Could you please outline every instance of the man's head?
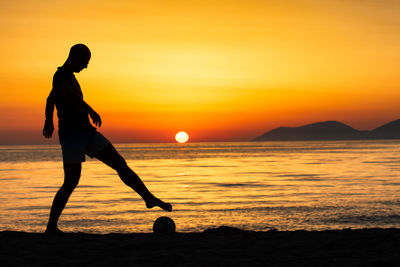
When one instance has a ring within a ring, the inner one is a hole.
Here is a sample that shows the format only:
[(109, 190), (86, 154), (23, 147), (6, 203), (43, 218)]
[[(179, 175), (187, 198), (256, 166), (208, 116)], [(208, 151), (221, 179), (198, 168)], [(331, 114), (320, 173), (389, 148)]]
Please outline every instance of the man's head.
[(86, 45), (82, 44), (77, 44), (73, 46), (72, 46), (70, 50), (69, 55), (67, 59), (66, 64), (70, 67), (73, 72), (79, 72), (85, 68), (87, 68), (87, 66), (91, 57), (91, 53), (89, 49)]

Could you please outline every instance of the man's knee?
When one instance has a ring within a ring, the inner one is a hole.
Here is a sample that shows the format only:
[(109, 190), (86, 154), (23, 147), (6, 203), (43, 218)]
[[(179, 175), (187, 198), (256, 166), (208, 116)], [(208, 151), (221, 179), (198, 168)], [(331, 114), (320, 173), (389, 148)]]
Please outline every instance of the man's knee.
[(69, 190), (71, 191), (75, 189), (79, 182), (81, 173), (81, 163), (74, 163), (70, 164), (66, 163), (64, 165), (64, 182), (62, 186), (64, 189)]
[(99, 152), (95, 157), (97, 158), (103, 162), (107, 165), (112, 168), (118, 172), (122, 171), (127, 168), (127, 164), (125, 160), (116, 150), (110, 143), (106, 148)]
[(77, 186), (79, 182), (79, 178), (68, 178), (70, 179), (65, 179), (64, 184), (63, 182), (62, 188), (68, 191), (71, 191), (72, 192)]
[(124, 158), (118, 154), (119, 155), (115, 157), (113, 161), (113, 166), (112, 166), (117, 172), (121, 172), (125, 171), (129, 168)]

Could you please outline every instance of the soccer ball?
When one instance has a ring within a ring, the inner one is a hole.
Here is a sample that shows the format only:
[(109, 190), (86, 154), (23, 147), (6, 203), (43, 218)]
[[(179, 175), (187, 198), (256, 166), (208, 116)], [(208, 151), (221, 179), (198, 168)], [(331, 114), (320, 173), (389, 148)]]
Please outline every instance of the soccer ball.
[(175, 225), (174, 221), (170, 218), (165, 216), (157, 218), (153, 225), (153, 231), (155, 234), (164, 233), (174, 233), (176, 228)]

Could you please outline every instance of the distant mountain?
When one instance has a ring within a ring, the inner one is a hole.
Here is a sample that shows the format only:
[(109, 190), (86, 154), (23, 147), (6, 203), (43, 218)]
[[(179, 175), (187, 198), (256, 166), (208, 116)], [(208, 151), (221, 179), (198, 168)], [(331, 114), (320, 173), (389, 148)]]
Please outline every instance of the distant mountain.
[(312, 140), (352, 140), (375, 139), (400, 139), (400, 120), (396, 120), (370, 131), (359, 131), (343, 123), (335, 121), (325, 121), (298, 127), (282, 127), (274, 129), (254, 139), (254, 141), (277, 141)]
[(373, 139), (399, 139), (400, 137), (400, 119), (399, 119), (384, 125), (375, 129), (370, 132)]

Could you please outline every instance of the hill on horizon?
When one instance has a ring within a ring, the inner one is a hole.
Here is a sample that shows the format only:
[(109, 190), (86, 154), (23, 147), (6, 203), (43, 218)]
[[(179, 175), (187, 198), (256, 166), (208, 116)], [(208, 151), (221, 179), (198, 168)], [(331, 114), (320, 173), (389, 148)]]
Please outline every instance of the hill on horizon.
[(386, 124), (370, 131), (361, 131), (353, 128), (343, 123), (336, 121), (329, 121), (319, 122), (298, 127), (282, 127), (276, 128), (252, 140), (255, 141), (289, 141), (312, 140), (352, 140), (385, 139), (400, 139), (400, 119)]

